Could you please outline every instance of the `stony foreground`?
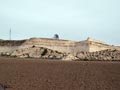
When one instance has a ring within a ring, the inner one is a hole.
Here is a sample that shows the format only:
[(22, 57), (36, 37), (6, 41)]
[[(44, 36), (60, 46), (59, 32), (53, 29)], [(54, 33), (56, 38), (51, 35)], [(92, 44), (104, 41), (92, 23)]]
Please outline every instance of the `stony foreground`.
[(27, 60), (20, 59), (0, 58), (0, 90), (120, 90), (120, 62), (116, 62), (90, 61), (66, 61), (56, 61), (40, 60), (36, 59), (38, 60), (26, 59)]

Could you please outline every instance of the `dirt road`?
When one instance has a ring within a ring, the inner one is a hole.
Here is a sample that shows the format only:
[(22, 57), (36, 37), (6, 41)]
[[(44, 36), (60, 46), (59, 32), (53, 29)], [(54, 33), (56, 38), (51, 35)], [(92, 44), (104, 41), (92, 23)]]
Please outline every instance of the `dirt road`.
[(32, 60), (26, 59), (28, 60), (17, 59), (19, 60), (11, 59), (6, 59), (0, 58), (0, 87), (4, 87), (5, 89), (6, 90), (120, 90), (120, 62), (113, 62), (87, 61), (57, 61), (39, 60)]

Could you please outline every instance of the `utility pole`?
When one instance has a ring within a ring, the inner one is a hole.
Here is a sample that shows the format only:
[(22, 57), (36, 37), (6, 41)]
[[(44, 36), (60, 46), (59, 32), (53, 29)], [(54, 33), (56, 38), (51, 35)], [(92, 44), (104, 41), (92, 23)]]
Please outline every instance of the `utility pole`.
[(11, 29), (10, 27), (9, 36), (9, 40), (11, 40)]

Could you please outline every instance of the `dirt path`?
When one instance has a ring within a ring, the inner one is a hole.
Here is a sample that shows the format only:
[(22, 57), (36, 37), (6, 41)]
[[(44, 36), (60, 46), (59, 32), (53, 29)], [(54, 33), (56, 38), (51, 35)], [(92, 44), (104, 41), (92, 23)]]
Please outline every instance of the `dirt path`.
[(120, 90), (120, 62), (99, 62), (95, 61), (89, 62), (91, 61), (83, 62), (85, 61), (77, 62), (57, 61), (52, 61), (28, 60), (24, 60), (4, 59), (0, 59), (0, 85), (2, 85), (6, 87), (5, 90)]

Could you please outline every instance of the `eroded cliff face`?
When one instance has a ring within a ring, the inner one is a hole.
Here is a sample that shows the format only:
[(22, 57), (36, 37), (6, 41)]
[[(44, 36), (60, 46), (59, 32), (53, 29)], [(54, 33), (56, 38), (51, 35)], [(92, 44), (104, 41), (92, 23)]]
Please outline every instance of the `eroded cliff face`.
[(10, 47), (15, 46), (19, 46), (26, 42), (28, 40), (0, 40), (0, 46), (10, 46), (8, 47), (12, 46)]
[(23, 46), (21, 45), (27, 41), (25, 40), (0, 40), (0, 53), (3, 52), (11, 52), (17, 49), (21, 46)]
[(32, 39), (24, 40), (11, 40), (13, 41), (5, 40), (0, 40), (0, 52), (12, 52), (18, 49), (22, 49), (27, 48), (34, 46), (39, 47), (44, 47), (49, 49), (54, 50), (65, 53), (70, 53), (74, 54), (82, 51), (87, 52), (92, 52), (104, 50), (109, 49), (114, 49), (112, 48), (119, 49), (120, 51), (119, 47), (107, 45), (106, 43), (96, 40), (92, 39), (88, 39), (83, 41), (75, 42), (77, 41), (64, 40), (58, 39), (42, 38), (30, 38)]
[(55, 39), (41, 38), (32, 38), (28, 40), (23, 44), (26, 48), (26, 46), (29, 46), (33, 45), (39, 47), (45, 47), (50, 49), (55, 50), (62, 52), (71, 52), (72, 51), (71, 48), (73, 48), (75, 44), (75, 42), (73, 41), (65, 40)]
[(16, 50), (17, 48), (21, 48), (22, 49), (32, 47), (32, 46), (41, 47), (50, 48), (48, 49), (56, 50), (62, 52), (67, 52), (68, 53), (73, 52), (73, 50), (75, 46), (75, 42), (74, 41), (64, 40), (53, 39), (43, 38), (30, 38), (32, 39), (17, 41), (0, 41), (0, 52), (10, 52)]
[(1, 53), (1, 56), (15, 57), (22, 58), (36, 58), (49, 59), (64, 60), (80, 60), (78, 61), (85, 60), (90, 60), (88, 61), (93, 60), (91, 61), (96, 60), (105, 61), (105, 60), (109, 61), (113, 61), (114, 59), (114, 61), (118, 60), (116, 61), (120, 60), (120, 51), (115, 49), (109, 49), (100, 51), (92, 52), (86, 52), (82, 51), (74, 54), (70, 53), (65, 53), (53, 50), (43, 47), (37, 47), (33, 46), (31, 47), (22, 49), (18, 49), (10, 53), (6, 52), (7, 53)]
[(65, 40), (56, 39), (38, 38), (32, 38), (27, 40), (23, 40), (15, 41), (16, 40), (10, 41), (6, 40), (6, 41), (1, 40), (0, 43), (0, 55), (3, 56), (17, 57), (22, 58), (39, 58), (52, 59), (69, 60), (120, 60), (120, 47), (118, 46), (114, 46), (108, 45), (102, 42), (96, 40), (90, 39), (89, 39), (82, 41), (77, 42), (73, 41)]

